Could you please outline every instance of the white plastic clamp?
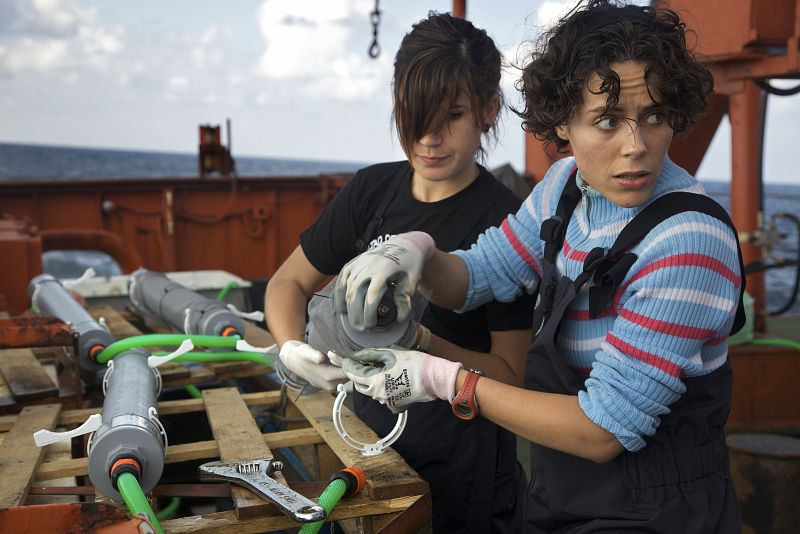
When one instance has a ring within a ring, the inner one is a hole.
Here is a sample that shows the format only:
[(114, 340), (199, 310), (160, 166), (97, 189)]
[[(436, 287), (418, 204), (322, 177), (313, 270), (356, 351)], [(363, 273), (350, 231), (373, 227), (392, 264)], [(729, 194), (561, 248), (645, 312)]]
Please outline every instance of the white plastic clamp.
[(34, 441), (37, 447), (41, 447), (96, 431), (102, 424), (102, 416), (99, 414), (93, 414), (80, 426), (70, 431), (60, 432), (55, 432), (44, 429), (39, 430), (33, 434)]
[(239, 310), (232, 303), (228, 303), (227, 308), (236, 315), (242, 318), (250, 320), (255, 322), (259, 322), (263, 321), (265, 316), (262, 311), (244, 312)]
[(362, 443), (351, 437), (343, 427), (341, 420), (341, 410), (347, 394), (344, 383), (337, 386), (338, 394), (333, 406), (332, 415), (334, 427), (336, 431), (345, 443), (352, 447), (361, 451), (362, 455), (367, 456), (373, 456), (381, 454), (399, 438), (406, 426), (408, 415), (406, 411), (398, 414), (397, 421), (391, 432), (386, 436), (373, 444)]

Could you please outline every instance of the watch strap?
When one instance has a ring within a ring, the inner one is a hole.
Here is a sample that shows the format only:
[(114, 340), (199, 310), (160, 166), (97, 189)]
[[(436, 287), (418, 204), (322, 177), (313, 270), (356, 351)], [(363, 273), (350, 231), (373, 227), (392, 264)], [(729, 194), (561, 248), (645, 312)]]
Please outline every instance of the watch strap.
[(466, 378), (461, 388), (453, 400), (452, 405), (452, 411), (456, 417), (465, 420), (471, 420), (478, 416), (478, 408), (475, 393), (476, 385), (479, 378), (483, 376), (483, 372), (473, 369), (465, 369), (468, 373)]

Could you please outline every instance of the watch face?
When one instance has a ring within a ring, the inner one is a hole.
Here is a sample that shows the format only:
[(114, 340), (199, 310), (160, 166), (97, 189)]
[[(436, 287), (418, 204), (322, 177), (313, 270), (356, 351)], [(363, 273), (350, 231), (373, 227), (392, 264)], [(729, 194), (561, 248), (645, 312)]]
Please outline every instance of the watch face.
[(453, 413), (458, 417), (465, 420), (469, 420), (474, 419), (476, 414), (474, 409), (465, 401), (461, 401), (453, 404), (452, 409)]

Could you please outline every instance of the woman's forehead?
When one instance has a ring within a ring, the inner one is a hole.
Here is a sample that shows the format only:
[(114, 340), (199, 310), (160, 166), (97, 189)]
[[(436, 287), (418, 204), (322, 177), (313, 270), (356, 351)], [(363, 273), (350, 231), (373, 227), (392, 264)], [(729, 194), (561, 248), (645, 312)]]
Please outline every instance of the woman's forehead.
[[(630, 98), (643, 101), (644, 106), (654, 102), (658, 94), (657, 88), (653, 83), (653, 76), (646, 78), (646, 64), (631, 60), (610, 65), (611, 70), (615, 72), (619, 80), (619, 93), (617, 98), (621, 101)], [(609, 96), (607, 92), (602, 92), (603, 79), (598, 73), (594, 72), (588, 76), (583, 96), (584, 102), (605, 103)]]

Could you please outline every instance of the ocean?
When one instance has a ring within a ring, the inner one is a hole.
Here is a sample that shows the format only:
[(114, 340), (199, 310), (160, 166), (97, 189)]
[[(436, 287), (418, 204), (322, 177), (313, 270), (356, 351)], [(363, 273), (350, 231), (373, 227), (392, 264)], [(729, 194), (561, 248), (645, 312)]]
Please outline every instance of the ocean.
[[(197, 176), (197, 154), (192, 154), (48, 146), (0, 143), (0, 181), (15, 180), (59, 180), (136, 177)], [(354, 163), (235, 156), (236, 169), (239, 176), (277, 176), (312, 175), (324, 172), (351, 172), (363, 167), (365, 163)], [(769, 221), (773, 214), (781, 212), (800, 216), (800, 185), (766, 184), (764, 194), (765, 220)], [(792, 290), (796, 274), (795, 266), (766, 271), (767, 309), (774, 310), (784, 306)], [(787, 220), (781, 218), (778, 222), (778, 232), (786, 236), (772, 252), (779, 258), (797, 258), (799, 237), (797, 228)], [(707, 192), (729, 211), (730, 205), (730, 183), (722, 181), (702, 181)], [(45, 267), (48, 272), (63, 270), (75, 258), (59, 253), (47, 253)], [(94, 257), (90, 255), (82, 258), (85, 264), (104, 274), (114, 274), (101, 256)], [(796, 302), (787, 313), (800, 315), (800, 302)], [(71, 271), (68, 276), (78, 276), (80, 272)]]
[[(198, 163), (197, 154), (67, 147), (0, 143), (0, 180), (46, 180), (139, 177), (189, 177), (198, 175)], [(290, 176), (318, 174), (322, 172), (348, 172), (364, 167), (364, 163), (352, 163), (235, 156), (236, 174), (243, 176)]]

